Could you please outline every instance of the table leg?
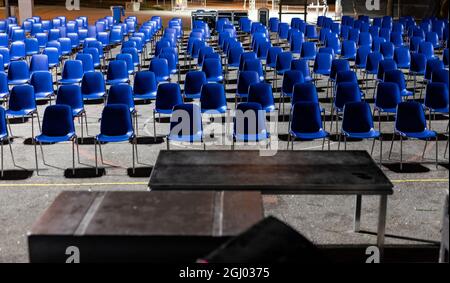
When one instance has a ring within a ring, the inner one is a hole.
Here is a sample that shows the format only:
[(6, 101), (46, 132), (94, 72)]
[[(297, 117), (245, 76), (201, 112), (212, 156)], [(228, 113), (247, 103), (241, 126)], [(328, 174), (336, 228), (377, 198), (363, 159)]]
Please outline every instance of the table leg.
[(379, 249), (380, 253), (380, 257), (382, 260), (384, 251), (385, 233), (386, 220), (387, 212), (387, 195), (384, 195), (380, 197), (379, 216), (378, 224), (377, 239), (377, 245)]
[(360, 195), (356, 195), (355, 204), (354, 224), (354, 232), (359, 232), (360, 230), (360, 226), (361, 210), (362, 196)]

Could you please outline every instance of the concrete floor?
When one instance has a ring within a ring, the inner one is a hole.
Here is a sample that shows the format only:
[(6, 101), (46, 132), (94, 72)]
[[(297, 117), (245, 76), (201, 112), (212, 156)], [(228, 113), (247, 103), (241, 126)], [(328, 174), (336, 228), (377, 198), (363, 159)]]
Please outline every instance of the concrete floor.
[[(71, 146), (67, 144), (44, 145), (46, 160), (52, 167), (44, 167), (39, 153), (41, 171), (38, 177), (34, 171), (34, 147), (28, 142), (31, 135), (31, 122), (15, 121), (12, 125), (13, 133), (16, 137), (12, 144), (18, 168), (13, 167), (7, 148), (5, 148), (5, 165), (7, 177), (0, 181), (0, 262), (24, 262), (28, 261), (26, 235), (32, 224), (60, 192), (66, 190), (110, 190), (143, 191), (147, 189), (148, 176), (160, 149), (166, 149), (166, 143), (155, 143), (149, 138), (144, 138), (152, 135), (153, 121), (151, 114), (154, 104), (137, 105), (140, 126), (139, 133), (142, 137), (138, 146), (141, 164), (136, 175), (129, 174), (128, 170), (131, 165), (131, 144), (105, 144), (103, 149), (106, 165), (106, 175), (92, 178), (94, 161), (94, 146), (89, 143), (89, 137), (80, 147), (80, 154), (82, 165), (77, 165), (77, 173), (75, 178), (64, 177), (66, 169), (71, 167)], [(394, 193), (389, 199), (386, 244), (426, 244), (435, 243), (440, 240), (440, 226), (444, 197), (448, 190), (448, 155), (444, 158), (445, 139), (439, 142), (439, 156), (441, 165), (436, 168), (433, 162), (435, 146), (434, 141), (428, 144), (426, 159), (422, 162), (421, 157), (424, 141), (407, 140), (404, 145), (404, 159), (413, 168), (406, 168), (405, 172), (395, 172), (396, 163), (399, 157), (399, 144), (395, 144), (391, 161), (387, 159), (389, 142), (385, 142), (383, 148), (384, 159), (382, 169), (395, 185)], [(376, 243), (376, 236), (371, 233), (376, 231), (378, 207), (378, 197), (363, 197), (362, 230), (366, 232), (356, 233), (352, 232), (354, 197), (318, 196), (263, 196), (265, 215), (274, 215), (287, 222), (317, 244), (356, 244), (371, 245)], [(96, 135), (100, 129), (98, 121), (103, 104), (90, 104), (86, 106), (90, 135)], [(286, 143), (283, 137), (287, 131), (287, 122), (280, 122), (278, 128), (279, 140), (277, 144), (279, 149), (286, 149)], [(231, 76), (231, 83), (226, 86), (230, 109), (234, 107), (235, 72)], [(295, 142), (295, 149), (320, 149), (321, 141), (315, 142)], [(439, 132), (445, 132), (449, 118), (439, 117), (433, 124), (433, 129)], [(363, 149), (370, 150), (371, 141), (348, 142), (348, 149)], [(382, 123), (382, 133), (393, 133), (393, 120)], [(168, 123), (157, 123), (158, 136), (166, 134), (168, 129)], [(321, 98), (325, 97), (326, 80), (322, 79), (317, 82)], [(202, 148), (198, 145), (172, 144), (171, 149), (179, 149)], [(379, 153), (379, 146), (377, 141), (373, 157), (377, 160)], [(46, 105), (40, 105), (38, 109), (41, 119)], [(331, 104), (325, 101), (321, 105), (329, 111)], [(220, 145), (213, 145), (209, 149), (230, 148)], [(337, 142), (331, 142), (331, 149), (337, 149)], [(80, 124), (76, 122), (77, 132), (80, 133)], [(372, 99), (372, 90), (367, 96)], [(271, 79), (273, 74), (269, 73), (267, 78)], [(329, 121), (325, 127), (329, 129)], [(172, 79), (176, 81), (176, 75)]]

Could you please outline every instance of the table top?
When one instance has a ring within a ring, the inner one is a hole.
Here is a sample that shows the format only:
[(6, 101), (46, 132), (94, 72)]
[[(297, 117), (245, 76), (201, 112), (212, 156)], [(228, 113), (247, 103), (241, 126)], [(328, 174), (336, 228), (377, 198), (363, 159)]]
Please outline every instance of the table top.
[(263, 215), (262, 200), (259, 192), (217, 192), (211, 191), (197, 192), (99, 192), (68, 191), (60, 193), (52, 204), (34, 225), (29, 235), (47, 236), (51, 235), (60, 236), (68, 235), (73, 236), (102, 236), (106, 235), (121, 236), (211, 236), (215, 237), (236, 235), (244, 231), (262, 219)]
[(159, 155), (150, 177), (149, 186), (151, 190), (191, 190), (195, 191), (212, 190), (222, 191), (235, 190), (248, 191), (255, 190), (265, 194), (320, 194), (343, 195), (349, 194), (370, 195), (387, 195), (393, 193), (392, 184), (366, 151), (279, 151), (273, 156), (260, 156), (259, 151), (247, 150), (238, 151), (218, 150), (202, 151), (198, 150), (180, 151), (160, 151)]

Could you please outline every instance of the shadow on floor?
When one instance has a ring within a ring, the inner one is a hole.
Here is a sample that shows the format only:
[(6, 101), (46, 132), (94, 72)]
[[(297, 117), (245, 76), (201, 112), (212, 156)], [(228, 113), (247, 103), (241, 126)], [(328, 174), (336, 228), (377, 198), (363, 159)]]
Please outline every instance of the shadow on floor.
[(129, 177), (136, 178), (146, 178), (150, 177), (153, 167), (137, 167), (136, 166), (134, 174), (132, 168), (127, 168), (127, 174)]
[(69, 168), (64, 171), (64, 177), (69, 179), (76, 178), (82, 178), (80, 179), (89, 178), (96, 178), (101, 177), (106, 174), (106, 172), (104, 168), (99, 168), (97, 174), (95, 168), (76, 168), (75, 170), (75, 174), (73, 173), (72, 168)]
[(419, 163), (403, 163), (402, 167), (403, 167), (401, 171), (400, 168), (400, 163), (385, 163), (382, 165), (391, 171), (392, 171), (396, 173), (425, 173), (430, 172), (430, 169), (424, 166)]
[(33, 175), (33, 171), (27, 170), (18, 170), (15, 169), (11, 170), (4, 170), (3, 173), (3, 177), (0, 176), (0, 180), (24, 180), (29, 178)]

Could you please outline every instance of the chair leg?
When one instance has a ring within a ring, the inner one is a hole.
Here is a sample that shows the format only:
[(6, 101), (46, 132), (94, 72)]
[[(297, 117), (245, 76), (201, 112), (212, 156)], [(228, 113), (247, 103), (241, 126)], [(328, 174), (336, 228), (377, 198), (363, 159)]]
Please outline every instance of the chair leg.
[(170, 150), (170, 143), (168, 135), (166, 139), (166, 144), (167, 150)]
[(402, 171), (403, 167), (403, 138), (400, 134), (400, 171)]
[(428, 138), (426, 141), (425, 139), (425, 143), (422, 155), (422, 162), (424, 159), (426, 150), (428, 142)]
[(42, 143), (39, 143), (39, 145), (43, 161), (43, 164), (48, 166), (47, 162), (46, 162), (44, 153)]
[(134, 176), (135, 173), (135, 139), (133, 139), (133, 141), (131, 145), (132, 147), (132, 170)]
[(38, 159), (37, 146), (37, 141), (33, 139), (35, 154), (35, 160), (36, 170), (36, 174), (39, 175)]
[(78, 139), (73, 140), (75, 141), (76, 151), (77, 149), (77, 159), (79, 164), (81, 164), (80, 158), (79, 147)]
[(101, 162), (104, 166), (105, 165), (102, 152), (102, 147), (100, 142), (98, 142), (100, 156)]
[(98, 164), (97, 149), (97, 142), (95, 138), (94, 142), (94, 146), (95, 158), (95, 163), (96, 175), (98, 175)]
[(383, 146), (383, 142), (381, 134), (380, 135), (379, 139), (380, 143), (380, 158), (379, 165), (381, 168), (382, 164), (382, 154)]
[(86, 136), (89, 136), (88, 127), (87, 114), (85, 111), (84, 116), (84, 118), (86, 130)]
[[(76, 141), (72, 140), (72, 172), (74, 176), (75, 174), (75, 142)], [(76, 137), (76, 135), (74, 139), (78, 138)]]
[(371, 157), (373, 154), (375, 143), (375, 139), (374, 137), (371, 149)]
[(83, 118), (84, 120), (83, 113), (80, 117), (81, 121), (81, 126), (80, 124), (81, 128), (81, 140), (83, 143), (84, 139), (84, 135), (83, 122)]
[(156, 120), (155, 111), (153, 111), (153, 116), (154, 130), (154, 141), (156, 144)]
[(438, 136), (437, 134), (435, 139), (436, 147), (436, 169), (438, 169)]
[(322, 144), (322, 148), (321, 148), (323, 152), (325, 143), (325, 138), (323, 138)]
[(338, 139), (338, 150), (340, 150), (341, 138), (341, 134), (339, 134), (337, 135)]
[(390, 148), (388, 159), (390, 160), (391, 159), (391, 155), (393, 148), (394, 141), (395, 137), (395, 133), (393, 133), (392, 139), (391, 143)]
[(16, 165), (14, 156), (11, 143), (11, 139), (8, 138), (8, 143), (10, 151), (13, 164), (14, 167), (18, 167)]
[(4, 175), (4, 162), (3, 145), (3, 141), (0, 141), (0, 149), (1, 147), (0, 152), (1, 166), (0, 173), (0, 177), (3, 177)]
[(38, 125), (38, 127), (41, 134), (42, 132), (42, 128), (40, 119), (39, 114), (36, 110), (36, 114)]
[(344, 150), (347, 151), (347, 137), (348, 136), (344, 135)]

